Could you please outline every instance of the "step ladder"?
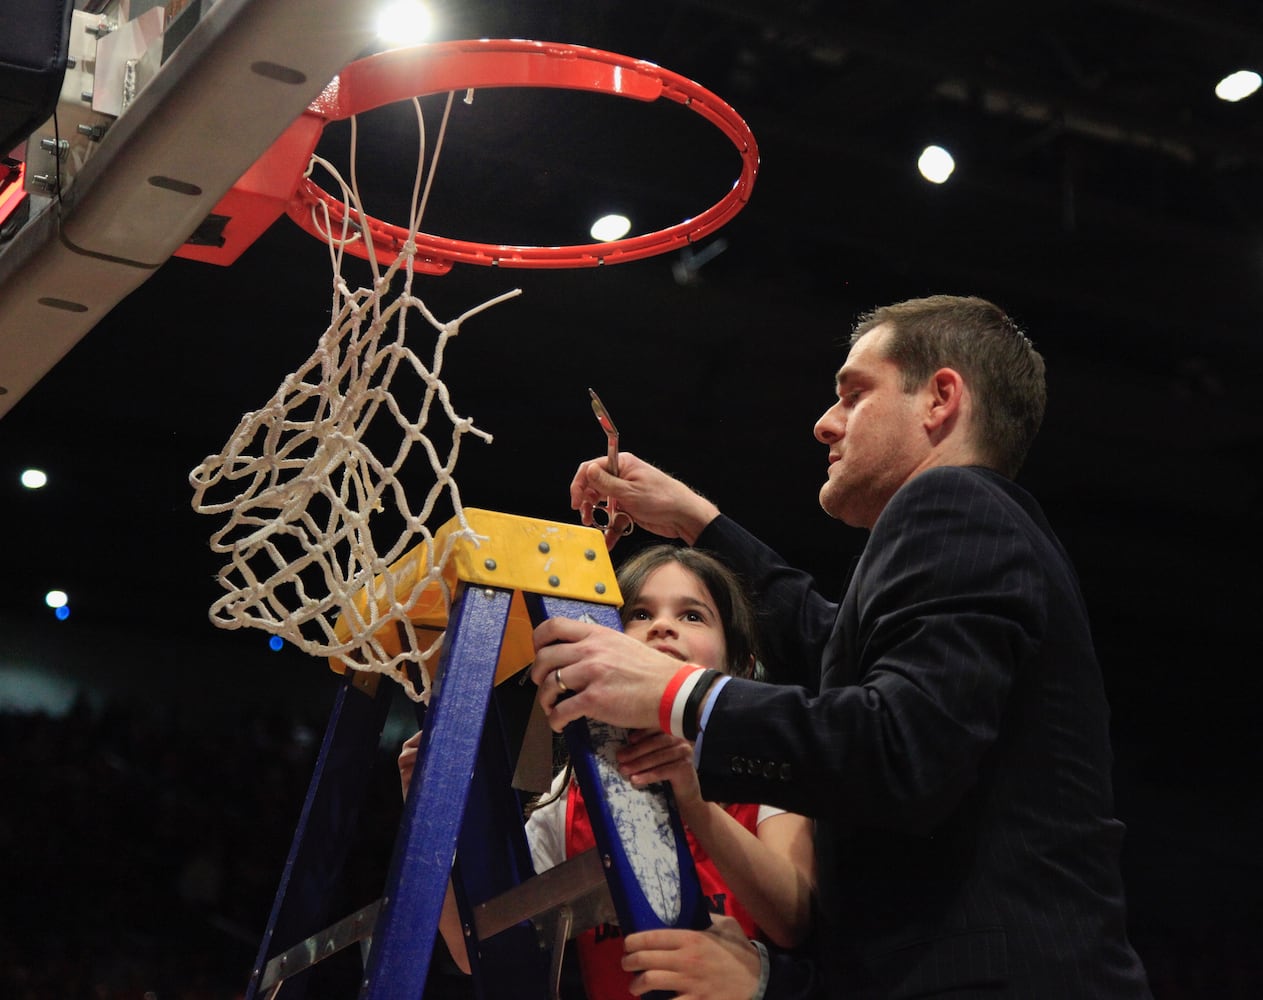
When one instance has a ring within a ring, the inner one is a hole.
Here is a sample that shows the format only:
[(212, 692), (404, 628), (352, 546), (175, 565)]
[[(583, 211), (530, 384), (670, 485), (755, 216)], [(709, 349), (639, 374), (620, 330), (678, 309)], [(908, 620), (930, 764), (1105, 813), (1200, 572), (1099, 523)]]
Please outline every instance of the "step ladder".
[[(430, 972), (435, 939), (450, 875), (470, 959), (474, 997), (520, 1000), (557, 997), (566, 939), (605, 920), (616, 920), (626, 933), (661, 927), (705, 928), (710, 922), (681, 823), (665, 786), (641, 791), (624, 782), (611, 761), (627, 732), (582, 718), (565, 728), (566, 744), (592, 821), (597, 847), (545, 873), (534, 873), (513, 780), (519, 754), (508, 742), (492, 687), (520, 672), (533, 656), (530, 631), (549, 617), (570, 617), (621, 629), (618, 588), (602, 534), (594, 529), (466, 508), (465, 518), (480, 540), (457, 537), (444, 570), (452, 592), (450, 615), (431, 593), (408, 616), (417, 627), (444, 630), (442, 651), (427, 707), (417, 705), (423, 736), (381, 898), (340, 919), (330, 912), (365, 801), (368, 778), (397, 685), (377, 672), (345, 670), (246, 992), (246, 1000), (302, 997), (312, 965), (359, 944), (362, 963), (358, 997), (421, 1000)], [(527, 735), (545, 746), (551, 778), (551, 735), (537, 710)], [(435, 535), (435, 551), (459, 527), (453, 520)]]

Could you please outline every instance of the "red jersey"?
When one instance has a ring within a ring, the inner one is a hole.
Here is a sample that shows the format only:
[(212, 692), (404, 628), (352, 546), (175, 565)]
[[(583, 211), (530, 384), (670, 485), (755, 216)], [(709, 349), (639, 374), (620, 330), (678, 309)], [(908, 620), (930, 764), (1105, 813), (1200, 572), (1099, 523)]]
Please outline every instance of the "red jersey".
[[(623, 951), (621, 927), (609, 923), (584, 931), (576, 939), (584, 988), (589, 1000), (621, 1000), (632, 997), (627, 988), (633, 975), (621, 969)], [(710, 911), (736, 918), (747, 936), (752, 938), (760, 936), (750, 915), (731, 893), (715, 865), (690, 831), (686, 829), (687, 841), (694, 861), (701, 889), (707, 900)], [(565, 848), (567, 858), (572, 858), (597, 845), (578, 784), (572, 780), (567, 791)], [(754, 804), (726, 805), (725, 811), (751, 832), (756, 832), (759, 806)]]

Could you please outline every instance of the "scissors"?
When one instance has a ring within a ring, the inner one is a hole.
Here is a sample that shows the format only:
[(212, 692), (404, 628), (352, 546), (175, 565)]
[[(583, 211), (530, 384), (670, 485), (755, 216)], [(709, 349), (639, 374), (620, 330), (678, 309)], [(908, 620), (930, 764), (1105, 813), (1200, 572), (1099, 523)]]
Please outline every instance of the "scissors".
[[(634, 522), (626, 512), (618, 510), (615, 499), (610, 497), (599, 501), (592, 511), (594, 523), (605, 535), (607, 548), (612, 549), (619, 538), (629, 535), (634, 530)], [(607, 410), (594, 390), (589, 387), (592, 409), (607, 437), (607, 471), (616, 478), (619, 474), (619, 433)]]

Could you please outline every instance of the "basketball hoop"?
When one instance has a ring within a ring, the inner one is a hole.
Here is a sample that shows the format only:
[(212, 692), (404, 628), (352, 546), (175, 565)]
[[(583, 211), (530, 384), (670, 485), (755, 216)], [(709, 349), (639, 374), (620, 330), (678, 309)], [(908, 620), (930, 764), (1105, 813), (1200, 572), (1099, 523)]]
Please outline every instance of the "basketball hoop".
[[(362, 258), (393, 259), (411, 238), (416, 248), (411, 269), (432, 274), (446, 274), (454, 263), (523, 268), (584, 268), (636, 260), (694, 244), (730, 221), (749, 201), (758, 167), (758, 148), (749, 126), (731, 106), (698, 83), (649, 62), (583, 46), (523, 40), (482, 39), (427, 44), (376, 54), (348, 65), (269, 150), (215, 210), (216, 215), (231, 217), (236, 235), (220, 248), (185, 245), (179, 256), (225, 264), (230, 263), (284, 211), (301, 228), (324, 242), (328, 236), (327, 225), (366, 235), (372, 250), (361, 239), (347, 243), (346, 251)], [(415, 232), (358, 211), (355, 206), (327, 191), (308, 176), (308, 164), (325, 126), (394, 103), (441, 93), (504, 87), (549, 88), (598, 93), (645, 102), (666, 99), (697, 113), (731, 141), (740, 157), (741, 169), (736, 181), (720, 200), (697, 215), (657, 231), (609, 242), (562, 246), (528, 246), (486, 243)]]
[[(266, 405), (244, 415), (223, 449), (189, 473), (197, 512), (228, 517), (211, 538), (212, 550), (228, 558), (217, 577), (224, 591), (211, 607), (211, 619), (220, 628), (261, 627), (335, 667), (389, 673), (418, 701), (428, 696), (426, 665), (442, 645), (429, 624), (416, 621), (420, 606), (450, 600), (443, 572), (454, 545), (487, 540), (466, 520), (453, 472), (462, 440), (470, 435), (489, 444), (492, 436), (457, 411), (442, 376), (445, 347), (467, 320), (520, 292), (514, 288), (445, 321), (436, 316), (412, 289), (419, 274), (446, 274), (455, 263), (527, 268), (580, 268), (640, 259), (694, 244), (730, 220), (748, 202), (758, 165), (757, 147), (749, 128), (730, 106), (699, 85), (650, 63), (580, 46), (513, 40), (448, 42), (390, 51), (349, 64), (215, 208), (224, 221), (224, 247), (187, 246), (181, 256), (229, 264), (283, 212), (329, 248), (333, 277), (330, 322), (310, 358), (284, 379)], [(513, 87), (569, 89), (651, 102), (665, 98), (700, 114), (734, 144), (742, 160), (738, 178), (720, 201), (693, 218), (645, 235), (602, 243), (564, 246), (499, 245), (433, 236), (420, 228), (453, 98), (458, 91)], [(418, 153), (408, 228), (386, 223), (365, 212), (355, 175), (356, 116), (400, 101), (412, 101), (418, 118)], [(351, 119), (350, 179), (314, 152), (326, 124)], [(425, 453), (435, 480), (425, 494), (410, 500), (400, 475), (413, 450)], [(428, 168), (421, 97), (439, 93), (449, 95)], [(451, 503), (455, 526), (438, 545), (429, 524), (440, 500)], [(369, 261), (371, 285), (355, 288), (343, 272), (344, 254)], [(341, 195), (337, 198), (310, 179), (316, 165), (334, 177)], [(428, 344), (416, 320), (422, 320), (435, 335)], [(409, 676), (409, 664), (420, 668), (419, 688)]]
[[(350, 64), (308, 110), (328, 122), (340, 120), (401, 100), (443, 92), (495, 87), (535, 87), (589, 91), (648, 102), (669, 99), (698, 113), (731, 140), (741, 158), (741, 175), (721, 200), (698, 215), (660, 231), (605, 243), (551, 247), (496, 245), (416, 233), (417, 255), (412, 266), (443, 273), (455, 262), (501, 267), (566, 268), (588, 267), (641, 259), (696, 242), (728, 222), (748, 202), (758, 166), (757, 144), (746, 122), (725, 102), (695, 82), (648, 62), (582, 46), (519, 40), (480, 40), (442, 43), (389, 51)], [(287, 213), (301, 228), (324, 240), (318, 221), (327, 217), (335, 227), (349, 210), (356, 225), (361, 220), (343, 203), (308, 178), (301, 179)], [(363, 223), (381, 259), (393, 258), (412, 235), (404, 228), (365, 215)], [(367, 256), (363, 242), (347, 248), (357, 256)]]

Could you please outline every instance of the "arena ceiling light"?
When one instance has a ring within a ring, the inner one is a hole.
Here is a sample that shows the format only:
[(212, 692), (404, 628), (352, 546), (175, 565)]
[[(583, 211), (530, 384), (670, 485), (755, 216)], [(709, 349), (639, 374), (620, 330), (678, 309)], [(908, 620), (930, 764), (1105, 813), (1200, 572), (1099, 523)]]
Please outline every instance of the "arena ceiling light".
[(1216, 96), (1227, 102), (1236, 102), (1250, 96), (1258, 90), (1263, 80), (1257, 72), (1250, 70), (1240, 70), (1226, 76), (1220, 80), (1215, 89)]
[(951, 154), (943, 147), (936, 145), (928, 145), (921, 153), (917, 162), (918, 169), (925, 180), (938, 184), (943, 184), (955, 170), (955, 161)]
[(627, 217), (619, 214), (608, 214), (596, 220), (592, 225), (589, 232), (592, 238), (599, 242), (612, 242), (622, 238), (631, 230), (631, 222)]
[(68, 595), (62, 590), (53, 589), (47, 592), (44, 598), (45, 604), (53, 610), (56, 618), (63, 621), (69, 617), (70, 612)]
[(394, 0), (380, 9), (376, 23), (376, 30), (380, 40), (393, 48), (409, 47), (429, 40), (433, 30), (433, 17), (427, 5), (419, 0)]

